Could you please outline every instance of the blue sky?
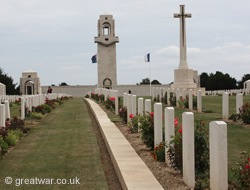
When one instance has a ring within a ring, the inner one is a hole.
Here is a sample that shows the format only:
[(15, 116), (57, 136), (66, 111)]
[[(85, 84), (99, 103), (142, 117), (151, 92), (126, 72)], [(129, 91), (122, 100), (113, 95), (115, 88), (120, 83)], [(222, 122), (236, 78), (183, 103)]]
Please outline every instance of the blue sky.
[(237, 1), (229, 0), (167, 0), (129, 0), (125, 1), (117, 0), (93, 0), (89, 1), (73, 0), (0, 0), (0, 67), (18, 83), (23, 71), (30, 69), (37, 71), (42, 85), (50, 85), (65, 82), (71, 85), (93, 85), (97, 83), (97, 65), (91, 63), (91, 58), (97, 51), (97, 46), (94, 42), (94, 38), (97, 34), (97, 23), (100, 14), (107, 12), (113, 15), (115, 22), (115, 31), (120, 41), (117, 45), (117, 66), (118, 84), (135, 84), (149, 76), (149, 64), (144, 62), (144, 55), (151, 52), (151, 71), (152, 79), (156, 79), (165, 84), (172, 82), (174, 78), (174, 69), (178, 69), (179, 61), (179, 19), (174, 18), (173, 14), (179, 12), (179, 5), (184, 4), (187, 13), (191, 13), (193, 17), (186, 20), (187, 34), (187, 60), (189, 67), (196, 70), (200, 73), (205, 72), (209, 73), (219, 71), (229, 74), (239, 80), (245, 74), (250, 73), (250, 26), (249, 22), (250, 14), (250, 0)]

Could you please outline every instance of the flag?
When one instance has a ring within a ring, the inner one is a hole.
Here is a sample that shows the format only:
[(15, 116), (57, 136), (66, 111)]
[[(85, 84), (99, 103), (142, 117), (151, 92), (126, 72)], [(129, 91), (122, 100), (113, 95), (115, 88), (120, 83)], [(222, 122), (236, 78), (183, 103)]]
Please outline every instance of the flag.
[(92, 63), (97, 63), (97, 54), (96, 54), (94, 55), (93, 55), (91, 59), (92, 61)]
[(149, 53), (146, 55), (145, 55), (144, 59), (145, 57), (145, 62), (150, 62), (150, 53)]

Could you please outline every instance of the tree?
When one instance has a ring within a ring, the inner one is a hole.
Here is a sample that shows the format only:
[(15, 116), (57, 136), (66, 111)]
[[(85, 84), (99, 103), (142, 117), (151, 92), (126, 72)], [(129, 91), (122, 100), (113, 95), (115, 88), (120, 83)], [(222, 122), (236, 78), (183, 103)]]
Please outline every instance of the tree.
[(223, 74), (222, 72), (218, 71), (217, 70), (215, 74), (212, 73), (210, 74), (205, 82), (206, 85), (205, 86), (206, 90), (215, 90), (232, 89), (236, 89), (237, 87), (237, 83), (236, 79), (232, 77), (228, 74)]
[(161, 85), (161, 84), (158, 80), (154, 80), (150, 83), (153, 84), (157, 84)]
[(140, 81), (140, 85), (145, 85), (146, 83), (146, 85), (149, 84), (150, 84), (150, 79), (149, 78), (145, 78), (144, 80), (143, 78), (141, 83)]
[(0, 68), (0, 82), (6, 86), (6, 94), (9, 95), (15, 95), (19, 94), (18, 88), (16, 88), (17, 83), (14, 83), (12, 77), (5, 73), (4, 72), (2, 68)]
[(239, 88), (243, 89), (244, 88), (243, 85), (245, 81), (250, 80), (250, 74), (246, 74), (242, 77), (241, 81), (238, 82), (238, 84)]
[(69, 85), (65, 82), (60, 82), (62, 83), (58, 85), (60, 86), (67, 86)]
[(203, 72), (202, 74), (201, 72), (200, 79), (200, 86), (202, 87), (206, 87), (206, 82), (209, 76), (207, 73)]

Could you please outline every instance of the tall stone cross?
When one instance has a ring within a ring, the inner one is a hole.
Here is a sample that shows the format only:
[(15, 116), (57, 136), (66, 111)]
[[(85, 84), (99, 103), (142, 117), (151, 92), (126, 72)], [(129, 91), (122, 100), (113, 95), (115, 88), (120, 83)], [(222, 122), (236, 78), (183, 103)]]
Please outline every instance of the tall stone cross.
[(187, 69), (189, 68), (187, 63), (186, 46), (186, 31), (185, 22), (185, 18), (191, 18), (191, 14), (189, 13), (185, 14), (185, 5), (180, 5), (180, 13), (178, 13), (174, 14), (174, 18), (180, 18), (180, 58), (179, 69)]

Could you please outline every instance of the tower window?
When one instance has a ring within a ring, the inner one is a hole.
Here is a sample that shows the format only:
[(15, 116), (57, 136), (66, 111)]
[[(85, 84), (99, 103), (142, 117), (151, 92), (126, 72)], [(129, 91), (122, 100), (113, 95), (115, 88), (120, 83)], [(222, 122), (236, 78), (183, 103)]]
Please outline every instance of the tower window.
[(102, 26), (102, 31), (103, 35), (111, 35), (111, 27), (109, 23), (104, 23)]
[(105, 38), (105, 41), (108, 41), (108, 38)]
[(28, 78), (31, 78), (31, 75), (28, 75)]

